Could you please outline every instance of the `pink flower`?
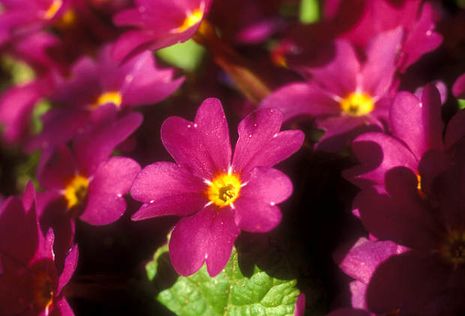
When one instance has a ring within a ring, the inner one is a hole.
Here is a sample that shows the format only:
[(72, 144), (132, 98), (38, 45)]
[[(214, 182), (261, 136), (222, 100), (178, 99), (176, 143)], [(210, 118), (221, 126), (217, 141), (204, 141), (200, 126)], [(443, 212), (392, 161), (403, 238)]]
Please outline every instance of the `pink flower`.
[(165, 99), (177, 90), (183, 82), (183, 78), (175, 79), (173, 69), (160, 69), (157, 65), (153, 55), (147, 50), (122, 63), (118, 62), (111, 57), (111, 45), (103, 46), (95, 60), (87, 57), (82, 58), (73, 66), (71, 80), (62, 80), (56, 85), (54, 94), (49, 97), (56, 106), (44, 116), (44, 129), (41, 134), (31, 141), (29, 145), (31, 149), (52, 147), (63, 144), (75, 135), (87, 125), (95, 125), (110, 112), (122, 112), (139, 106), (155, 104)]
[(54, 150), (46, 152), (41, 158), (38, 173), (39, 182), (48, 190), (54, 193), (66, 203), (61, 216), (68, 219), (79, 215), (81, 220), (94, 225), (104, 225), (114, 222), (122, 216), (126, 209), (126, 203), (123, 197), (129, 190), (135, 177), (140, 170), (139, 164), (130, 158), (122, 157), (110, 157), (116, 146), (126, 139), (141, 123), (143, 117), (136, 113), (131, 113), (118, 120), (115, 120), (86, 132), (75, 138), (72, 144), (72, 149), (62, 146)]
[(446, 163), (454, 146), (465, 134), (465, 111), (459, 112), (451, 119), (443, 136), (444, 126), (441, 115), (441, 102), (439, 90), (432, 85), (427, 85), (422, 90), (419, 96), (406, 92), (399, 92), (393, 102), (390, 112), (389, 124), (393, 136), (382, 133), (366, 133), (356, 138), (352, 144), (352, 149), (360, 164), (348, 170), (344, 174), (347, 179), (362, 188), (368, 187), (373, 185), (383, 187), (385, 182), (385, 176), (392, 169), (402, 167), (410, 169), (417, 176), (420, 194), (427, 193), (430, 187), (431, 177), (426, 176), (423, 172), (425, 168), (429, 168), (427, 174), (433, 176), (438, 173)]
[(438, 10), (432, 4), (425, 1), (417, 0), (400, 1), (380, 0), (375, 1), (365, 0), (329, 0), (324, 2), (324, 8), (326, 19), (328, 24), (327, 29), (332, 29), (336, 33), (338, 38), (347, 39), (358, 48), (364, 49), (372, 38), (383, 32), (393, 29), (400, 26), (404, 29), (405, 35), (402, 41), (402, 53), (398, 61), (399, 68), (403, 71), (418, 60), (425, 54), (437, 48), (442, 43), (442, 36), (435, 31), (435, 25), (439, 15)]
[[(55, 315), (70, 316), (74, 315), (63, 294), (63, 288), (70, 280), (77, 265), (78, 251), (76, 245), (69, 248), (64, 258), (56, 258), (53, 248), (55, 240), (54, 232), (50, 230), (44, 235), (40, 228), (37, 217), (35, 203), (35, 194), (31, 185), (29, 185), (22, 199), (11, 197), (4, 202), (0, 209), (0, 314), (5, 316), (22, 315), (38, 315), (42, 316)], [(63, 263), (62, 267), (57, 266), (57, 259)]]
[(261, 102), (261, 107), (275, 107), (281, 109), (286, 119), (304, 115), (315, 118), (317, 127), (326, 132), (318, 144), (318, 148), (329, 151), (337, 151), (346, 146), (348, 141), (364, 131), (382, 128), (382, 123), (387, 117), (392, 93), (396, 90), (395, 77), (396, 70), (395, 63), (398, 54), (403, 33), (401, 29), (396, 29), (391, 31), (378, 34), (372, 41), (366, 51), (366, 58), (364, 62), (359, 59), (354, 48), (349, 42), (341, 40), (336, 42), (336, 55), (332, 61), (321, 67), (307, 67), (302, 70), (310, 76), (307, 82), (288, 84), (277, 90)]
[(137, 177), (131, 190), (132, 198), (145, 203), (133, 216), (133, 220), (138, 220), (167, 215), (176, 215), (182, 217), (173, 230), (169, 244), (171, 260), (176, 271), (184, 276), (195, 272), (206, 262), (208, 273), (213, 276), (221, 271), (229, 259), (234, 241), (241, 230), (252, 232), (267, 232), (277, 226), (281, 219), (281, 212), (277, 205), (287, 199), (292, 191), (292, 183), (286, 175), (271, 167), (288, 157), (299, 149), (303, 142), (304, 136), (302, 132), (294, 130), (280, 132), (282, 116), (279, 111), (272, 109), (260, 110), (248, 116), (238, 126), (239, 138), (232, 156), (228, 127), (220, 101), (216, 99), (207, 99), (201, 104), (193, 123), (177, 116), (168, 118), (161, 127), (161, 137), (164, 145), (176, 162), (157, 162), (145, 167)]

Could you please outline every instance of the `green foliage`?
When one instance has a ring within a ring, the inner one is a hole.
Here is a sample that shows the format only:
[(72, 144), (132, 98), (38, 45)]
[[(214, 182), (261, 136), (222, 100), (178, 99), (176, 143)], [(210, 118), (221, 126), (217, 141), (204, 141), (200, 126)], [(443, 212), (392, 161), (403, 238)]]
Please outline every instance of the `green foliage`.
[(154, 280), (157, 274), (159, 267), (159, 261), (164, 254), (169, 252), (168, 251), (168, 244), (166, 244), (157, 249), (153, 257), (153, 260), (147, 263), (145, 267), (146, 271), (147, 277), (150, 281)]
[(157, 51), (157, 56), (164, 61), (169, 64), (177, 67), (182, 69), (187, 72), (192, 72), (196, 70), (200, 64), (202, 58), (205, 53), (205, 49), (201, 46), (196, 43), (192, 40), (188, 40), (188, 41), (171, 46)]
[(317, 22), (319, 20), (320, 12), (319, 5), (319, 1), (317, 0), (301, 0), (300, 4), (299, 17), (300, 22), (304, 24), (308, 24)]
[[(220, 274), (213, 278), (209, 276), (204, 265), (195, 275), (187, 277), (180, 276), (170, 288), (164, 290), (158, 295), (157, 299), (170, 310), (179, 316), (202, 315), (208, 316), (227, 315), (274, 315), (278, 316), (293, 315), (297, 298), (300, 293), (296, 286), (297, 281), (281, 279), (271, 276), (255, 265), (249, 275), (245, 275), (239, 267), (238, 253), (234, 250), (228, 264)], [(149, 277), (153, 277), (154, 264), (150, 263), (147, 270)], [(161, 252), (153, 256), (160, 258)]]
[(465, 99), (458, 99), (458, 106), (460, 110), (465, 109)]
[(5, 69), (7, 72), (11, 74), (11, 83), (15, 85), (23, 84), (32, 80), (35, 78), (35, 74), (33, 70), (30, 66), (23, 62), (11, 57), (7, 56), (3, 56), (1, 62), (1, 67)]

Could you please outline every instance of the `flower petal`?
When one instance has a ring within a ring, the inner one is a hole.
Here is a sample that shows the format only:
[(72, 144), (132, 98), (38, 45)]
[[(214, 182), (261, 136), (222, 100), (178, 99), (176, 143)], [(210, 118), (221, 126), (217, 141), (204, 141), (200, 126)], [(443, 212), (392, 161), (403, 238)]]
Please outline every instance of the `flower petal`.
[(421, 101), (415, 95), (405, 92), (398, 93), (390, 110), (390, 120), (394, 135), (405, 142), (416, 157), (420, 161), (426, 151), (435, 149), (440, 150), (442, 147), (442, 137), (443, 125), (441, 115), (441, 104), (439, 92), (433, 85), (428, 85), (423, 89)]
[(412, 251), (400, 255), (392, 257), (379, 266), (374, 274), (367, 290), (367, 303), (370, 310), (376, 313), (384, 314), (400, 308), (403, 314), (408, 315), (423, 315), (419, 310), (423, 309), (430, 299), (437, 297), (444, 291), (447, 286), (450, 273), (447, 266), (440, 263), (433, 256), (418, 252)]
[(271, 230), (279, 224), (282, 216), (279, 208), (275, 205), (287, 199), (292, 194), (292, 184), (289, 178), (283, 173), (275, 169), (267, 168), (256, 168), (252, 171), (250, 179), (245, 187), (241, 190), (240, 196), (235, 203), (235, 216), (237, 225), (242, 230), (252, 232), (266, 232)]
[(353, 48), (349, 42), (340, 40), (335, 43), (336, 49), (336, 57), (328, 64), (319, 68), (314, 68), (309, 71), (313, 77), (312, 79), (320, 85), (322, 89), (333, 95), (344, 97), (356, 90), (357, 83), (356, 82), (357, 75), (360, 71), (360, 64)]
[(261, 109), (249, 115), (241, 121), (238, 127), (239, 138), (236, 144), (233, 160), (233, 170), (246, 177), (251, 170), (256, 167), (270, 167), (287, 158), (298, 150), (302, 146), (304, 139), (304, 134), (300, 131), (294, 130), (279, 132), (282, 121), (282, 113), (274, 109)]
[(114, 157), (102, 164), (101, 164), (94, 175), (94, 177), (89, 186), (87, 205), (84, 211), (80, 217), (83, 221), (93, 225), (103, 225), (111, 223), (121, 217), (126, 209), (126, 203), (123, 196), (129, 191), (134, 179), (140, 170), (138, 163), (131, 159), (122, 157)]
[(434, 220), (427, 205), (423, 204), (421, 199), (417, 191), (417, 181), (415, 175), (405, 168), (397, 168), (388, 173), (386, 183), (386, 193), (380, 193), (373, 189), (366, 189), (360, 192), (355, 199), (353, 204), (355, 209), (359, 210), (362, 222), (369, 232), (378, 238), (390, 240), (402, 245), (419, 249), (431, 249), (436, 242), (436, 234), (438, 234), (438, 225)]
[(372, 40), (367, 49), (367, 61), (363, 67), (362, 74), (362, 83), (361, 83), (363, 91), (369, 92), (372, 97), (380, 97), (386, 94), (391, 86), (396, 68), (396, 63), (400, 52), (402, 37), (403, 39), (403, 31), (401, 27), (395, 29), (390, 31), (380, 33)]
[(457, 78), (453, 85), (452, 89), (453, 95), (457, 98), (461, 99), (465, 98), (465, 74), (463, 74), (458, 78)]
[(58, 284), (56, 291), (57, 295), (59, 295), (62, 291), (64, 287), (68, 284), (75, 271), (77, 266), (79, 253), (77, 245), (74, 245), (70, 250), (67, 255), (64, 261), (64, 268), (59, 277)]
[(194, 123), (179, 117), (169, 117), (163, 124), (161, 130), (161, 136), (164, 146), (179, 165), (186, 167), (199, 177), (211, 180), (216, 173), (227, 172), (230, 161), (231, 150), (228, 127), (224, 113), (220, 102), (216, 99), (211, 98), (205, 100), (198, 110)]
[(184, 168), (169, 162), (157, 162), (144, 168), (137, 176), (131, 189), (131, 195), (134, 199), (146, 203), (137, 213), (132, 216), (132, 220), (140, 220), (153, 217), (168, 215), (174, 215), (185, 216), (200, 210), (208, 202), (204, 193), (206, 186), (200, 178), (195, 177)]
[(385, 180), (385, 174), (394, 167), (405, 167), (410, 169), (415, 173), (417, 172), (418, 162), (416, 158), (403, 143), (392, 137), (383, 133), (365, 133), (356, 138), (352, 144), (352, 150), (357, 159), (360, 161), (361, 165), (349, 169), (344, 172), (344, 177), (348, 179), (353, 183), (360, 187), (364, 187), (368, 185), (377, 184), (383, 185)]
[(115, 148), (118, 145), (122, 142), (139, 127), (142, 122), (142, 116), (138, 113), (131, 113), (117, 120), (105, 124), (77, 137), (73, 144), (73, 148), (76, 155), (80, 171), (84, 171), (85, 174), (92, 175), (99, 165), (99, 164), (108, 159)]
[(301, 115), (317, 116), (324, 115), (338, 115), (340, 111), (340, 105), (325, 93), (320, 88), (313, 84), (305, 83), (291, 83), (275, 91), (263, 100), (260, 105), (261, 108), (275, 108), (280, 110), (284, 115), (284, 120)]
[(232, 212), (229, 208), (219, 211), (213, 207), (207, 207), (196, 214), (192, 216), (181, 219), (175, 227), (172, 233), (169, 245), (170, 255), (171, 261), (176, 271), (182, 275), (189, 275), (195, 273), (202, 265), (206, 260), (208, 273), (213, 277), (220, 272), (226, 264), (231, 254), (232, 248), (239, 231), (235, 224)]

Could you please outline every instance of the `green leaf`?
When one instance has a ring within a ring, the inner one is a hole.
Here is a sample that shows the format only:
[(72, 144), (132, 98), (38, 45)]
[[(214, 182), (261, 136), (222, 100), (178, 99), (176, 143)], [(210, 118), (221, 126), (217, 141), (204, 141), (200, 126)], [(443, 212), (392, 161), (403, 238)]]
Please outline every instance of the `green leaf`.
[(168, 244), (166, 244), (161, 247), (157, 249), (153, 257), (153, 260), (147, 263), (145, 267), (148, 279), (152, 282), (154, 280), (157, 274), (159, 266), (159, 261), (162, 256), (163, 255), (169, 251), (168, 248)]
[(465, 99), (458, 99), (458, 106), (460, 110), (465, 109)]
[(220, 274), (213, 278), (209, 276), (204, 265), (195, 275), (187, 277), (182, 276), (169, 288), (159, 293), (157, 299), (174, 313), (181, 316), (202, 315), (206, 316), (227, 315), (245, 315), (249, 316), (258, 315), (294, 315), (295, 303), (300, 292), (296, 287), (296, 280), (284, 280), (273, 277), (255, 266), (250, 276), (245, 276), (240, 269), (237, 253), (234, 249), (230, 260), (225, 268)]
[(204, 48), (196, 43), (192, 40), (188, 40), (188, 41), (171, 46), (157, 51), (157, 56), (163, 60), (167, 63), (182, 69), (187, 72), (191, 72), (195, 71), (200, 64), (202, 58), (205, 52)]
[(5, 70), (11, 74), (11, 79), (13, 84), (17, 85), (25, 83), (30, 81), (35, 78), (35, 74), (33, 69), (28, 65), (24, 62), (9, 56), (4, 56), (2, 60), (1, 59), (2, 66)]
[(319, 11), (319, 4), (318, 0), (301, 0), (300, 4), (299, 17), (300, 22), (304, 24), (308, 24), (317, 22), (319, 19), (320, 12)]

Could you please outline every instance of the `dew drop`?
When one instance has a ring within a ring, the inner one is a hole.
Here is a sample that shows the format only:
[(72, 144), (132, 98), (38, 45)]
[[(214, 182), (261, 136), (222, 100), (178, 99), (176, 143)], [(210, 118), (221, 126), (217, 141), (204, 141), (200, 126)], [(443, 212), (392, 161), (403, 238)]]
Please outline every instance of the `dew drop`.
[(252, 134), (250, 134), (249, 133), (248, 138), (252, 138)]
[(196, 128), (198, 127), (198, 124), (194, 123), (193, 127)]
[(117, 195), (118, 198), (121, 198), (122, 196), (121, 192), (120, 194), (119, 192)]
[(151, 204), (155, 202), (154, 200), (150, 200), (149, 203)]
[(188, 123), (187, 128), (191, 128), (192, 127), (190, 123), (189, 125)]

